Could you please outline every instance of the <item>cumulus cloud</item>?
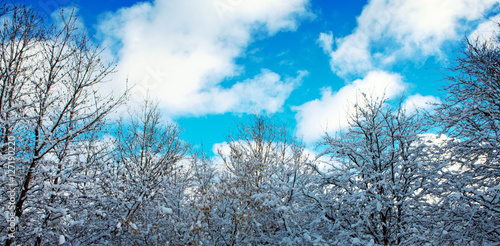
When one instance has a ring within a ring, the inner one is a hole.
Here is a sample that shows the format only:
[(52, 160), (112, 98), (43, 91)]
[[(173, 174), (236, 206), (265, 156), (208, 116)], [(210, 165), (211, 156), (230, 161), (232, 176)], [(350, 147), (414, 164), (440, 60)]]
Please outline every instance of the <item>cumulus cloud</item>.
[[(310, 143), (321, 138), (325, 132), (333, 133), (348, 125), (347, 112), (351, 111), (359, 91), (369, 93), (376, 98), (384, 95), (389, 99), (401, 94), (407, 88), (400, 75), (383, 71), (397, 62), (408, 60), (417, 61), (430, 56), (440, 56), (443, 43), (449, 40), (456, 40), (478, 20), (482, 20), (499, 0), (444, 0), (440, 1), (428, 0), (370, 0), (357, 19), (357, 26), (350, 35), (342, 37), (336, 37), (330, 32), (320, 34), (318, 40), (319, 45), (330, 57), (331, 70), (338, 75), (347, 79), (352, 76), (365, 78), (354, 81), (333, 93), (330, 87), (324, 88), (320, 99), (307, 102), (296, 108), (297, 135), (303, 137), (306, 142)], [(430, 104), (439, 101), (434, 97), (417, 94), (408, 97), (403, 106), (409, 111), (413, 111), (417, 108), (428, 108)], [(494, 37), (497, 33), (492, 33), (493, 25), (495, 18), (481, 24), (472, 36), (487, 39)]]
[(308, 14), (306, 8), (307, 0), (256, 0), (250, 1), (232, 0), (157, 0), (153, 2), (139, 3), (109, 14), (102, 18), (99, 29), (107, 44), (112, 47), (119, 47), (116, 51), (118, 62), (118, 73), (113, 80), (121, 86), (126, 79), (137, 84), (133, 91), (132, 95), (140, 98), (145, 95), (148, 89), (151, 96), (159, 98), (160, 105), (171, 114), (177, 115), (190, 114), (195, 115), (233, 111), (244, 112), (265, 111), (274, 112), (279, 110), (291, 91), (299, 85), (304, 72), (300, 72), (296, 78), (284, 79), (272, 71), (264, 70), (253, 78), (241, 81), (231, 86), (222, 86), (221, 81), (241, 74), (244, 68), (235, 63), (235, 58), (241, 56), (247, 47), (254, 39), (255, 35), (268, 36), (280, 31), (294, 30), (298, 24), (298, 20)]
[[(358, 25), (352, 34), (345, 37), (338, 37), (334, 39), (334, 48), (324, 48), (325, 41), (321, 45), (331, 58), (331, 67), (333, 71), (342, 76), (353, 74), (363, 74), (375, 68), (379, 69), (398, 60), (411, 57), (415, 60), (415, 53), (421, 56), (440, 55), (441, 45), (447, 40), (460, 38), (467, 22), (484, 18), (484, 14), (499, 0), (444, 0), (440, 1), (430, 0), (409, 0), (405, 1), (395, 0), (371, 0), (365, 7), (357, 20)], [(322, 32), (320, 39), (325, 37)]]
[(401, 93), (405, 90), (406, 86), (400, 75), (381, 71), (371, 71), (365, 78), (356, 80), (350, 84), (346, 85), (336, 92), (332, 92), (331, 88), (324, 88), (320, 99), (315, 99), (295, 108), (297, 112), (296, 116), (297, 124), (297, 135), (303, 138), (306, 143), (310, 143), (321, 138), (325, 132), (334, 133), (342, 128), (348, 126), (348, 113), (353, 111), (353, 107), (360, 92), (369, 94), (374, 97), (384, 97), (388, 99), (393, 98)]

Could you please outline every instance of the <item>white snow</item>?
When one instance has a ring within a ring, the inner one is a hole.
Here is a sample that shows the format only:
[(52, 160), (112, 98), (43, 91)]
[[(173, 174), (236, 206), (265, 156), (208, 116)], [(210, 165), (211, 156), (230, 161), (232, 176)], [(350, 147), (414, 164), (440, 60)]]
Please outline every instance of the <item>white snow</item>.
[(64, 244), (66, 241), (64, 236), (62, 235), (60, 235), (59, 238), (59, 245)]

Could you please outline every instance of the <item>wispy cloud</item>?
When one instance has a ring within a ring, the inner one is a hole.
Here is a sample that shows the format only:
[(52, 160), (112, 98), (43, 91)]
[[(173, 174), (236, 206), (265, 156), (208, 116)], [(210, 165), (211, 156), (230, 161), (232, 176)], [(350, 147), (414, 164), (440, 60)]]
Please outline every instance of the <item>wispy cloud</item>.
[(333, 36), (332, 32), (327, 32), (329, 33), (320, 33), (320, 35), (317, 41), (318, 41), (319, 44), (321, 48), (322, 47), (324, 52), (326, 53), (330, 53), (334, 50), (332, 50), (333, 40)]

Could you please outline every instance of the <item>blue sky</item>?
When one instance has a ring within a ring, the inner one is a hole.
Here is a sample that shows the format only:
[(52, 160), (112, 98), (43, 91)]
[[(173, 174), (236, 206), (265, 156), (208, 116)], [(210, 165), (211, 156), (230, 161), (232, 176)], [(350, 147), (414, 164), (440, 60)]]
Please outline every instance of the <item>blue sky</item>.
[(139, 101), (147, 92), (158, 100), (165, 118), (177, 122), (183, 129), (183, 138), (196, 146), (203, 144), (205, 151), (211, 152), (214, 145), (225, 141), (230, 128), (234, 129), (236, 123), (246, 121), (252, 113), (266, 114), (286, 124), (289, 130), (311, 147), (326, 132), (333, 133), (346, 126), (346, 115), (360, 90), (378, 96), (384, 95), (390, 99), (406, 96), (405, 103), (409, 110), (414, 107), (427, 107), (426, 103), (439, 101), (439, 89), (445, 84), (444, 75), (461, 48), (463, 37), (490, 41), (498, 31), (495, 21), (500, 20), (498, 0), (406, 0), (396, 1), (382, 0), (364, 1), (286, 0), (160, 0), (147, 2), (124, 0), (99, 1), (51, 0), (21, 1), (40, 9), (41, 13), (50, 14), (60, 7), (76, 7), (82, 23), (93, 35), (94, 39), (108, 47), (104, 58), (117, 61), (118, 73), (113, 76), (108, 89), (118, 91), (124, 87), (126, 78), (137, 85), (132, 92), (132, 101)]

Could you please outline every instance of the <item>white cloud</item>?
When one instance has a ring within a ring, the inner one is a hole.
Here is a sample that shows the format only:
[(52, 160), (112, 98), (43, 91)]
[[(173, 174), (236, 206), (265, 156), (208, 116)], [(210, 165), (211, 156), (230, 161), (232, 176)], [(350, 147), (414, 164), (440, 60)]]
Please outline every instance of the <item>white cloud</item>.
[(280, 31), (294, 30), (297, 26), (299, 18), (308, 15), (306, 8), (307, 0), (255, 0), (251, 1), (233, 0), (157, 0), (152, 3), (139, 3), (129, 8), (124, 8), (103, 18), (100, 25), (101, 34), (109, 45), (118, 44), (120, 48), (116, 51), (118, 56), (118, 73), (113, 80), (121, 87), (127, 77), (131, 83), (138, 83), (132, 95), (139, 97), (144, 96), (148, 88), (151, 96), (159, 98), (161, 106), (173, 115), (218, 113), (236, 110), (240, 112), (266, 111), (273, 112), (280, 110), (289, 93), (299, 85), (303, 72), (295, 79), (287, 79), (281, 80), (279, 75), (267, 70), (256, 76), (238, 83), (229, 88), (224, 88), (220, 84), (223, 80), (241, 74), (244, 68), (235, 63), (235, 58), (241, 56), (256, 34), (263, 35), (271, 35)]
[(437, 98), (433, 96), (423, 96), (420, 94), (416, 94), (406, 98), (402, 105), (404, 109), (408, 112), (413, 112), (417, 109), (428, 109), (432, 107), (432, 104), (440, 102), (441, 101)]
[(332, 92), (330, 88), (324, 88), (320, 99), (313, 100), (295, 108), (297, 111), (296, 117), (297, 123), (297, 135), (303, 138), (305, 142), (310, 143), (321, 138), (325, 132), (334, 133), (342, 128), (348, 126), (348, 113), (352, 112), (354, 103), (356, 103), (356, 98), (359, 92), (367, 93), (375, 97), (384, 97), (388, 99), (393, 98), (401, 93), (405, 90), (406, 86), (400, 75), (389, 73), (382, 71), (371, 71), (365, 78), (356, 80), (351, 84), (345, 86), (336, 92)]
[[(364, 8), (361, 14), (357, 19), (358, 24), (351, 34), (344, 37), (334, 37), (332, 33), (321, 33), (317, 43), (323, 48), (324, 52), (330, 55), (331, 70), (341, 77), (360, 76), (365, 78), (346, 85), (334, 94), (329, 87), (323, 90), (321, 98), (307, 102), (297, 108), (297, 135), (303, 137), (305, 141), (310, 143), (321, 138), (325, 132), (332, 133), (348, 125), (347, 120), (347, 112), (352, 110), (352, 104), (356, 99), (358, 90), (370, 93), (375, 97), (381, 97), (385, 90), (385, 97), (390, 99), (402, 93), (406, 86), (399, 75), (381, 71), (398, 62), (406, 60), (418, 61), (432, 55), (440, 56), (443, 43), (450, 40), (456, 40), (478, 20), (482, 19), (493, 6), (499, 2), (498, 0), (444, 0), (440, 1), (430, 0), (371, 0)], [(404, 104), (407, 110), (413, 110), (417, 107), (425, 108), (429, 106), (427, 102), (438, 102), (438, 98), (416, 94), (408, 98)], [(481, 25), (475, 33), (479, 33), (483, 30), (491, 30), (492, 23), (488, 22)]]
[(332, 50), (333, 40), (333, 36), (332, 32), (327, 32), (329, 33), (320, 33), (318, 40), (319, 45), (322, 47), (324, 52), (326, 53), (330, 53), (334, 50)]
[(499, 0), (409, 0), (405, 1), (395, 0), (371, 0), (357, 19), (358, 25), (352, 34), (345, 37), (335, 38), (335, 48), (329, 53), (331, 57), (331, 67), (333, 71), (342, 76), (349, 74), (363, 74), (370, 70), (375, 68), (379, 69), (400, 59), (409, 58), (415, 59), (415, 55), (423, 56), (440, 55), (441, 45), (447, 40), (460, 38), (466, 25), (470, 21), (483, 18), (486, 11), (490, 9)]
[(217, 143), (213, 144), (212, 149), (213, 154), (218, 155), (220, 153), (225, 156), (226, 156), (230, 154), (230, 148), (227, 142), (220, 142), (222, 143)]
[(261, 111), (272, 112), (276, 112), (280, 110), (285, 101), (293, 90), (300, 84), (302, 79), (308, 73), (304, 71), (299, 71), (297, 78), (287, 78), (282, 81), (279, 75), (268, 70), (263, 70), (260, 74), (253, 78), (242, 81), (235, 84), (229, 89), (224, 89), (219, 87), (215, 87), (207, 91), (198, 92), (198, 95), (192, 97), (192, 100), (187, 104), (179, 109), (187, 111), (192, 107), (198, 107), (199, 111), (206, 112), (222, 113), (227, 112), (245, 112), (256, 113)]
[(498, 42), (500, 33), (500, 25), (499, 27), (500, 19), (500, 15), (497, 15), (485, 21), (480, 24), (468, 37), (468, 38), (471, 42), (486, 43), (493, 44), (498, 46)]

